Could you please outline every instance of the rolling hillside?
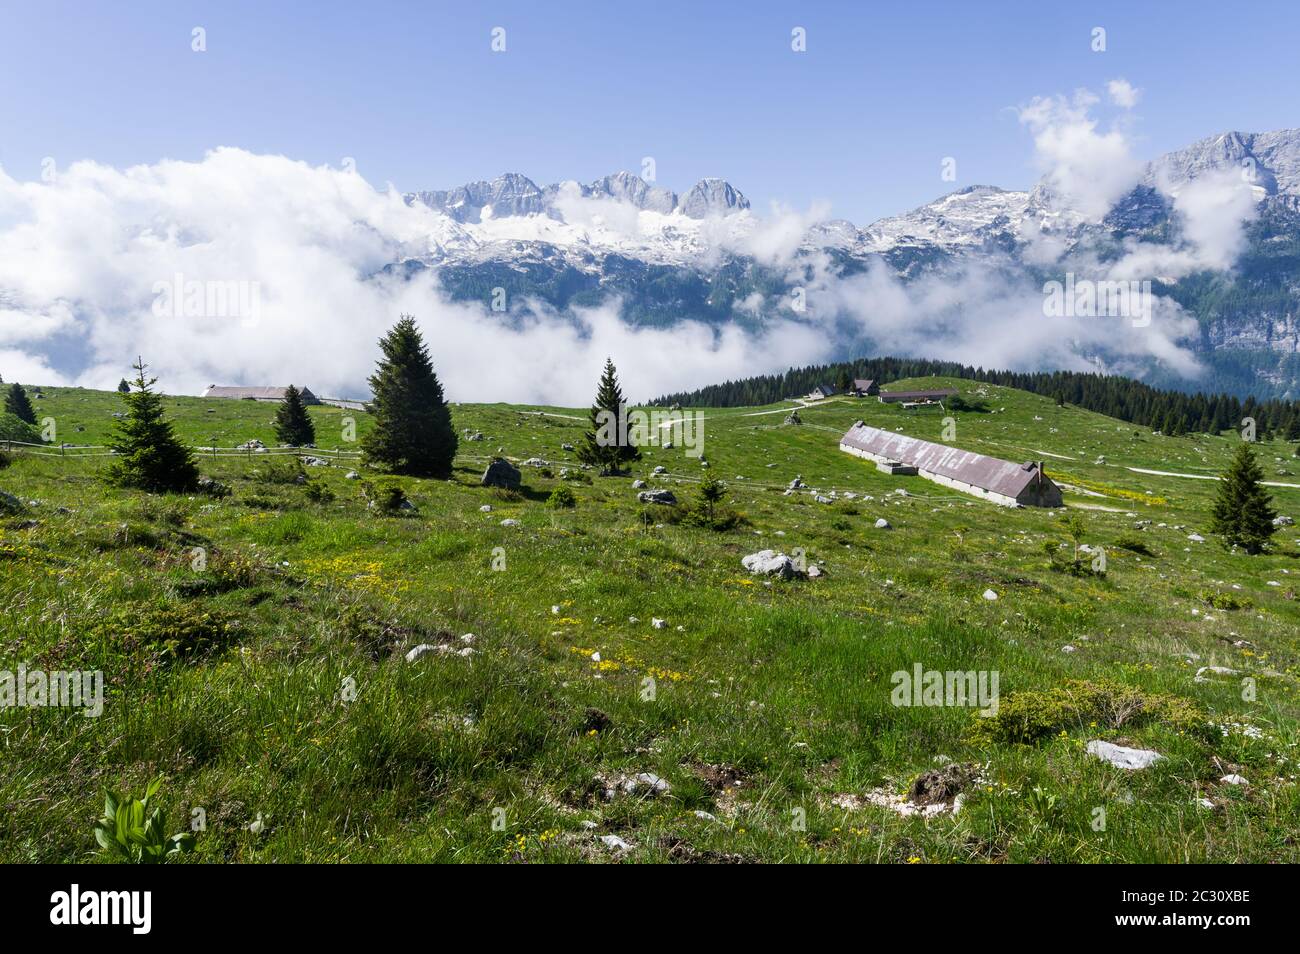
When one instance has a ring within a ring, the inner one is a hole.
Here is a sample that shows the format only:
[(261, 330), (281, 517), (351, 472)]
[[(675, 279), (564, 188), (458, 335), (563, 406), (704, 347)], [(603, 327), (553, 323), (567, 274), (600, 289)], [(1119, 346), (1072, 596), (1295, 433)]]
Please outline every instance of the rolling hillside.
[[(159, 774), (175, 830), (203, 810), (193, 861), (466, 861), (573, 860), (983, 862), (1295, 862), (1300, 713), (1300, 527), (1283, 526), (1273, 552), (1256, 558), (1225, 551), (1207, 530), (1213, 480), (1236, 447), (1236, 436), (1172, 438), (1025, 392), (959, 379), (918, 378), (897, 385), (950, 385), (989, 410), (957, 413), (955, 446), (1016, 460), (1043, 460), (1081, 524), (1074, 542), (1059, 510), (1006, 510), (912, 477), (887, 476), (836, 447), (854, 420), (940, 441), (940, 415), (840, 397), (799, 409), (802, 425), (783, 424), (791, 405), (704, 410), (706, 468), (678, 450), (648, 449), (630, 478), (589, 477), (567, 450), (586, 426), (584, 409), (454, 404), (461, 454), (453, 481), (401, 480), (415, 509), (383, 517), (361, 495), (376, 476), (351, 463), (309, 468), (305, 486), (267, 454), (204, 457), (201, 470), (232, 489), (230, 497), (152, 496), (107, 487), (96, 476), (104, 458), (15, 454), (0, 483), (23, 506), (0, 521), (0, 668), (103, 669), (110, 688), (100, 718), (50, 708), (0, 711), (0, 862), (86, 860), (104, 786), (138, 793)], [(195, 445), (273, 444), (272, 405), (167, 397), (178, 432)], [(999, 714), (984, 719), (970, 706), (894, 705), (895, 674), (916, 668), (999, 674)], [(116, 394), (45, 387), (36, 413), (56, 419), (60, 440), (102, 446), (121, 402)], [(689, 502), (705, 472), (724, 481), (738, 523), (724, 532), (694, 525), (679, 508), (638, 503), (633, 477)], [(1281, 441), (1257, 448), (1280, 512), (1300, 519), (1300, 463)], [(741, 558), (766, 548), (803, 553), (820, 576), (782, 581), (748, 573)], [(1053, 571), (1048, 553), (1080, 543), (1106, 550), (1105, 576)], [(1161, 753), (1154, 766), (1126, 772), (1087, 753), (1096, 739)], [(480, 488), (479, 475), (497, 451), (524, 465), (521, 493)], [(348, 452), (341, 419), (365, 413), (312, 407), (321, 447)], [(577, 498), (571, 510), (546, 503), (561, 485)]]

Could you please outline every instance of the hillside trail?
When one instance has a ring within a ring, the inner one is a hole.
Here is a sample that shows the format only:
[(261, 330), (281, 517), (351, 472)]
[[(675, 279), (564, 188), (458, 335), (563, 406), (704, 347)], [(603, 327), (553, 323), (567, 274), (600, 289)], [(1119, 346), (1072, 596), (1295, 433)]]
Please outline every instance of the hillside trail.
[[(1127, 470), (1137, 473), (1159, 476), (1217, 481), (1222, 479), (1216, 475), (1193, 474), (1132, 467), (1126, 467)], [(1300, 484), (1275, 481), (1261, 481), (1261, 485), (1275, 487), (1300, 489)]]

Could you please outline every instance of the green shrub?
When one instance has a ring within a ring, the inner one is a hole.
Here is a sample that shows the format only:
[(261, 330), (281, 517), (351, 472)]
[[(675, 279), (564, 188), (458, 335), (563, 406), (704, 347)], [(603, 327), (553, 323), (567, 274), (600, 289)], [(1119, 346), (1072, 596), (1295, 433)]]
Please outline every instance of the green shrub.
[(558, 509), (570, 509), (576, 507), (577, 501), (575, 496), (571, 490), (567, 487), (562, 486), (554, 489), (549, 496), (547, 500), (548, 506)]
[(260, 483), (286, 485), (306, 482), (307, 476), (300, 460), (297, 456), (269, 457), (265, 462), (261, 462), (249, 474), (249, 478)]
[(335, 494), (328, 486), (319, 481), (309, 481), (306, 487), (306, 495), (313, 503), (323, 504), (331, 502), (335, 499)]
[(1154, 558), (1155, 554), (1150, 548), (1144, 540), (1137, 536), (1133, 535), (1125, 535), (1116, 540), (1114, 544), (1116, 548), (1127, 550), (1142, 555)]
[(1174, 696), (1153, 693), (1107, 681), (1069, 680), (1063, 686), (1044, 691), (1030, 690), (1013, 693), (1001, 700), (996, 715), (976, 718), (971, 733), (978, 741), (1031, 744), (1045, 737), (1073, 730), (1087, 729), (1094, 723), (1101, 727), (1113, 729), (1159, 723), (1181, 730), (1205, 730), (1207, 719), (1190, 701)]
[(224, 649), (235, 639), (237, 627), (231, 617), (224, 612), (193, 607), (186, 604), (143, 604), (121, 609), (95, 624), (92, 631), (102, 644), (115, 652), (129, 655), (137, 651), (144, 651), (165, 660), (181, 660), (194, 658)]
[(1249, 598), (1236, 596), (1231, 593), (1208, 590), (1203, 590), (1199, 595), (1199, 599), (1208, 606), (1222, 610), (1236, 610), (1249, 608), (1253, 603)]
[(31, 444), (42, 444), (40, 433), (36, 427), (24, 421), (12, 413), (0, 413), (0, 442), (9, 441)]

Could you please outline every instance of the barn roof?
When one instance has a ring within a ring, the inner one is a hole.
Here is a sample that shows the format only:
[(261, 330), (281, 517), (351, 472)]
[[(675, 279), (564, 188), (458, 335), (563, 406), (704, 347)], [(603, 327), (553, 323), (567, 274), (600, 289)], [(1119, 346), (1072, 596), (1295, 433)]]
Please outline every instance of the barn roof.
[(939, 399), (954, 396), (958, 393), (956, 389), (935, 389), (933, 390), (896, 391), (881, 391), (879, 395), (882, 401), (905, 401), (931, 399)]
[[(222, 386), (212, 385), (201, 395), (205, 397), (264, 400), (271, 400), (278, 401), (283, 399), (287, 386)], [(304, 398), (309, 400), (314, 399), (314, 395), (304, 386), (299, 389)]]
[(1039, 478), (1040, 465), (1036, 463), (1015, 463), (886, 431), (858, 423), (843, 436), (841, 443), (881, 457), (913, 465), (922, 470), (963, 482), (982, 489), (1015, 498)]
[(868, 379), (858, 378), (853, 381), (854, 388), (862, 390), (869, 390), (875, 383), (874, 379)]

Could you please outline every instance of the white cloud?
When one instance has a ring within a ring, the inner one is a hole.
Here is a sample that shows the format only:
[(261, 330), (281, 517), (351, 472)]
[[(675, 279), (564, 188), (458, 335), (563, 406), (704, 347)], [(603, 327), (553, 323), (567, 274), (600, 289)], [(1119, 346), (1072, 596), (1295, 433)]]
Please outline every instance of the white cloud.
[[(376, 340), (401, 312), (417, 316), (450, 399), (585, 404), (607, 354), (618, 363), (628, 395), (638, 398), (835, 358), (847, 343), (873, 342), (877, 352), (944, 358), (991, 367), (1087, 367), (1100, 350), (1136, 361), (1153, 356), (1193, 374), (1196, 362), (1176, 342), (1189, 326), (1175, 305), (1161, 304), (1151, 327), (1139, 330), (1116, 320), (1046, 319), (1040, 291), (973, 264), (956, 274), (902, 283), (881, 264), (847, 279), (836, 278), (827, 252), (800, 253), (806, 231), (828, 211), (820, 207), (803, 212), (777, 207), (765, 218), (751, 212), (700, 222), (562, 191), (558, 205), (564, 218), (501, 219), (470, 230), (345, 171), (232, 149), (217, 149), (198, 162), (164, 162), (119, 170), (91, 162), (74, 163), (53, 183), (23, 183), (0, 173), (0, 372), (6, 379), (112, 388), (141, 353), (171, 393), (196, 393), (211, 383), (279, 384), (295, 381), (327, 395), (361, 396), (377, 355)], [(619, 300), (561, 313), (541, 303), (511, 301), (508, 320), (482, 303), (452, 302), (432, 269), (407, 278), (384, 267), (450, 242), (487, 243), (553, 239), (639, 242), (675, 230), (688, 261), (709, 262), (727, 251), (747, 255), (776, 270), (800, 268), (796, 283), (807, 287), (807, 311), (795, 314), (784, 300), (754, 292), (735, 305), (747, 327), (682, 321), (669, 328), (632, 326), (622, 319)], [(1036, 100), (1021, 113), (1058, 189), (1099, 203), (1130, 180), (1128, 146), (1120, 132), (1100, 133), (1086, 113), (1095, 98), (1081, 93), (1072, 100)], [(1206, 262), (1234, 258), (1240, 242), (1241, 198), (1224, 184), (1207, 181), (1186, 186), (1175, 200), (1190, 247)], [(240, 283), (257, 291), (258, 318), (155, 315), (156, 286), (184, 282)], [(1054, 235), (1043, 236), (1044, 256), (1059, 254)], [(762, 333), (745, 330), (765, 313)], [(1142, 265), (1135, 247), (1127, 259), (1136, 270)]]
[(1140, 90), (1130, 84), (1126, 79), (1116, 78), (1107, 82), (1107, 90), (1113, 104), (1124, 109), (1131, 109), (1135, 107), (1140, 97)]
[[(815, 329), (794, 322), (772, 321), (766, 334), (754, 338), (735, 326), (715, 329), (687, 321), (668, 329), (632, 327), (619, 319), (618, 302), (561, 315), (533, 303), (518, 303), (507, 322), (483, 305), (450, 302), (431, 271), (407, 280), (381, 272), (387, 264), (422, 253), (447, 222), (425, 207), (408, 207), (394, 191), (377, 191), (354, 173), (231, 149), (218, 149), (199, 162), (165, 162), (120, 171), (91, 162), (74, 163), (54, 183), (22, 183), (0, 174), (0, 372), (7, 379), (113, 387), (140, 353), (172, 393), (196, 393), (211, 383), (306, 383), (320, 394), (362, 394), (377, 353), (376, 339), (403, 311), (416, 315), (427, 336), (437, 369), (452, 400), (587, 402), (606, 354), (616, 358), (629, 395), (643, 396), (827, 357), (832, 343)], [(155, 285), (174, 282), (178, 274), (183, 282), (237, 282), (258, 292), (258, 318), (155, 316)], [(610, 224), (626, 228), (632, 220), (618, 203), (594, 202), (586, 208)]]
[(1036, 158), (1043, 171), (1053, 205), (1058, 211), (1073, 210), (1092, 222), (1099, 221), (1123, 195), (1137, 183), (1143, 166), (1131, 155), (1129, 142), (1121, 129), (1098, 130), (1098, 121), (1089, 114), (1099, 98), (1088, 90), (1077, 90), (1073, 97), (1037, 97), (1018, 111), (1019, 119), (1033, 133)]

